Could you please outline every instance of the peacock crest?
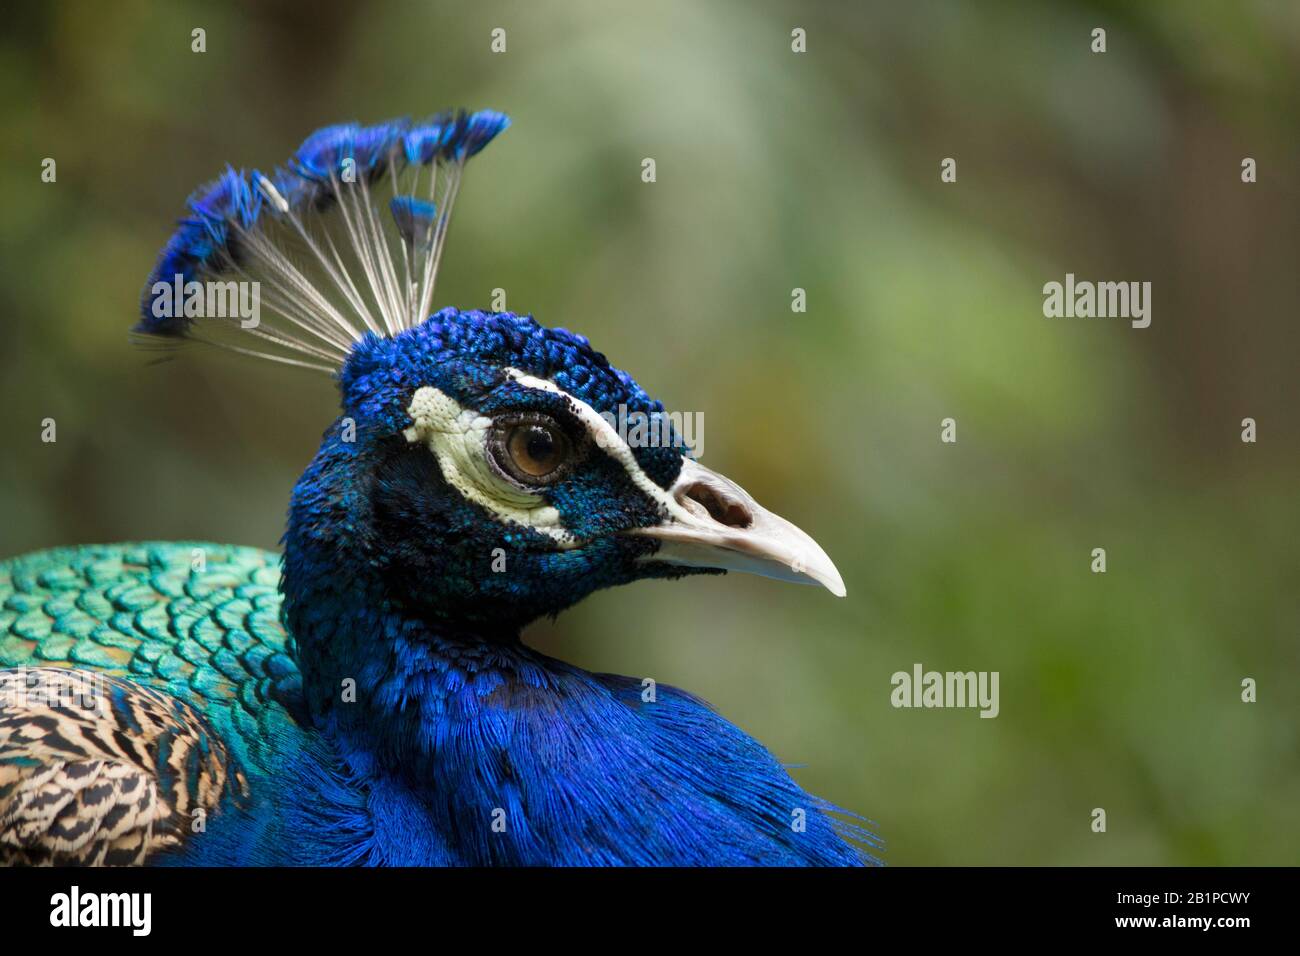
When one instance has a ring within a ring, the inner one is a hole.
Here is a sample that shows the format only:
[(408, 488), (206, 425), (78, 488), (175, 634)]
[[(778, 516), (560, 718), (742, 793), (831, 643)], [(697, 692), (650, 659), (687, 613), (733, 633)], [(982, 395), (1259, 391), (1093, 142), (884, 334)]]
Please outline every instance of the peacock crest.
[(367, 333), (388, 339), (421, 323), (429, 314), (448, 227), (466, 163), (510, 124), (505, 114), (487, 110), (446, 112), (420, 123), (402, 119), (365, 127), (352, 122), (323, 128), (310, 135), (287, 163), (270, 173), (228, 167), (217, 179), (196, 191), (187, 202), (189, 212), (166, 244), (144, 290), (136, 333), (141, 344), (173, 346), (188, 340), (334, 374)]

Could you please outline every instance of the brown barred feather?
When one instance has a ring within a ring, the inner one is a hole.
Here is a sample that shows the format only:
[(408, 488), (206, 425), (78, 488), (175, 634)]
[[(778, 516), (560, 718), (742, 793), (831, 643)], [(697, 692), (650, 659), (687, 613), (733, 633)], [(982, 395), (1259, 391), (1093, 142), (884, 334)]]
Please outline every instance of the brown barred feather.
[(76, 669), (45, 667), (0, 670), (0, 865), (137, 865), (156, 852), (179, 845), (189, 833), (194, 809), (215, 810), (225, 793), (247, 796), (247, 782), (220, 739), (193, 707), (181, 700), (126, 679)]

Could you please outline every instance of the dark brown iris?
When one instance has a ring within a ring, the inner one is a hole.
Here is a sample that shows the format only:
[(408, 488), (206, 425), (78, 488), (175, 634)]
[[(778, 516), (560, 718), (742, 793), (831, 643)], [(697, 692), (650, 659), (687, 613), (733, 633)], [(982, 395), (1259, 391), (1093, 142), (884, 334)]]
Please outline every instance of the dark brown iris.
[(549, 484), (560, 477), (566, 470), (572, 454), (572, 445), (564, 429), (548, 417), (537, 413), (515, 418), (500, 420), (493, 425), (489, 441), (489, 449), (496, 465), (509, 477), (525, 485)]

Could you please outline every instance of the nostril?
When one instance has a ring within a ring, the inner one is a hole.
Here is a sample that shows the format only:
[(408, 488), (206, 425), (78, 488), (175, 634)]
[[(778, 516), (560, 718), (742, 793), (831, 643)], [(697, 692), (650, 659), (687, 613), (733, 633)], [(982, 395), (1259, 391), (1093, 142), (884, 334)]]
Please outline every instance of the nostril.
[(682, 504), (699, 514), (700, 507), (714, 520), (728, 527), (747, 528), (752, 522), (752, 516), (749, 510), (743, 503), (720, 492), (715, 488), (701, 482), (694, 482), (681, 492)]

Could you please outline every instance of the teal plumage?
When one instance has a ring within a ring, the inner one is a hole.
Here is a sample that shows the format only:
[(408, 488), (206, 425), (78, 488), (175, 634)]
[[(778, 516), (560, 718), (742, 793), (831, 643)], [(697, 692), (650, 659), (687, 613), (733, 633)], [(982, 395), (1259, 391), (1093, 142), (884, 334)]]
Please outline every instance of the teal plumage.
[[(277, 764), (275, 747), (301, 745), (302, 732), (281, 701), (293, 701), (300, 684), (291, 644), (280, 621), (279, 556), (259, 549), (199, 543), (144, 543), (51, 549), (0, 563), (0, 669), (68, 669), (128, 681), (124, 686), (150, 688), (192, 708), (212, 740), (220, 742), (218, 761), (225, 775), (243, 778), (246, 767), (265, 773)], [(17, 728), (0, 725), (0, 851), (37, 850), (40, 834), (21, 834), (14, 829), (16, 770), (30, 762), (31, 753), (14, 739)], [(103, 728), (117, 724), (110, 714), (100, 722)], [(160, 837), (153, 849), (172, 843)], [(169, 800), (184, 811), (184, 801)]]
[[(187, 746), (204, 737), (200, 749), (220, 748), (231, 787), (221, 787), (216, 801), (199, 799), (212, 780), (182, 774), (177, 785), (188, 789), (182, 799), (173, 799), (164, 768), (144, 760), (137, 766), (168, 810), (169, 826), (154, 830), (129, 862), (157, 859), (158, 852), (185, 846), (187, 836), (200, 825), (211, 849), (220, 844), (222, 822), (241, 840), (253, 839), (282, 822), (268, 811), (277, 802), (276, 779), (298, 787), (294, 774), (315, 774), (317, 746), (294, 715), (300, 704), (300, 679), (292, 642), (281, 622), (278, 555), (260, 549), (203, 542), (146, 542), (44, 550), (0, 563), (0, 674), (32, 675), (51, 668), (103, 676), (125, 688), (143, 688), (135, 698), (155, 692), (192, 710), (202, 729), (187, 735)], [(37, 758), (49, 758), (48, 749), (18, 740), (26, 710), (10, 694), (0, 693), (0, 862), (96, 862), (94, 846), (81, 855), (51, 855), (52, 840), (41, 832), (24, 832), (17, 825), (23, 789), (32, 782), (18, 777)], [(187, 811), (192, 805), (215, 811), (227, 795), (232, 798), (222, 811), (196, 822)], [(100, 737), (107, 741), (120, 722), (111, 710), (100, 722)], [(297, 804), (328, 814), (305, 792)], [(326, 861), (306, 846), (299, 862)], [(73, 803), (64, 809), (70, 819), (82, 808)], [(250, 776), (264, 784), (248, 793)], [(72, 754), (90, 761), (104, 753)], [(101, 684), (90, 691), (109, 697)]]
[[(231, 729), (238, 757), (257, 766), (265, 764), (260, 742), (288, 728), (282, 713), (270, 704), (295, 690), (299, 678), (290, 642), (280, 621), (279, 555), (253, 548), (200, 543), (175, 542), (56, 548), (0, 563), (0, 667), (84, 667), (137, 682), (188, 699), (221, 730)], [(196, 554), (201, 554), (203, 570), (195, 570)]]

